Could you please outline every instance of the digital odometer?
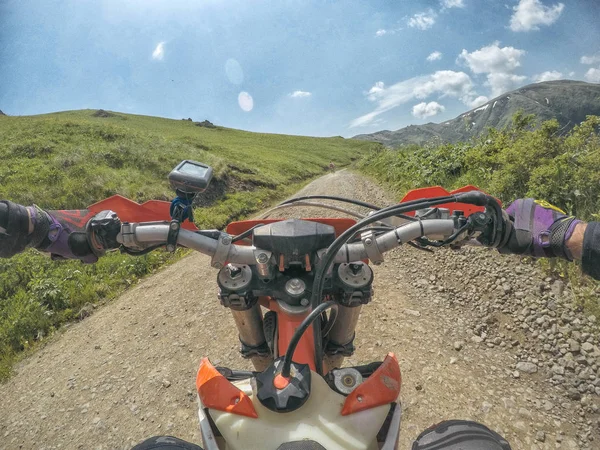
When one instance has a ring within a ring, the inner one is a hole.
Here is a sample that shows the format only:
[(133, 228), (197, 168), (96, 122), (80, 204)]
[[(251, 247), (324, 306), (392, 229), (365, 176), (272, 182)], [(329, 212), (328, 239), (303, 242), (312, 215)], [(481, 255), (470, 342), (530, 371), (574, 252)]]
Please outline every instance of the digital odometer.
[(168, 178), (172, 187), (177, 190), (186, 194), (195, 194), (204, 192), (212, 179), (213, 171), (211, 167), (201, 163), (189, 160), (184, 160), (174, 169), (169, 174)]

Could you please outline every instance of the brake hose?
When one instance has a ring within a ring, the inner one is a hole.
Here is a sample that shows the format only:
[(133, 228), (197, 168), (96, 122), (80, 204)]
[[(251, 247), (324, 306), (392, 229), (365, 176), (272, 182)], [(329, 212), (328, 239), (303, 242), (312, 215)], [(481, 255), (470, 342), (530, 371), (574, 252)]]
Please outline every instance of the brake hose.
[[(362, 220), (345, 231), (329, 246), (317, 268), (313, 283), (313, 289), (311, 301), (311, 306), (314, 310), (318, 308), (323, 289), (325, 278), (324, 276), (333, 262), (337, 253), (350, 237), (354, 235), (357, 231), (369, 224), (395, 215), (423, 208), (435, 206), (446, 203), (453, 203), (459, 200), (453, 195), (451, 196), (439, 197), (425, 200), (419, 199), (385, 208)], [(315, 348), (315, 367), (318, 374), (322, 375), (323, 371), (322, 362), (322, 340), (320, 325), (316, 317), (317, 322), (313, 329)]]
[(285, 379), (290, 377), (291, 366), (295, 350), (303, 334), (316, 319), (320, 318), (321, 313), (331, 308), (337, 311), (338, 307), (337, 303), (333, 301), (328, 301), (317, 306), (302, 322), (296, 330), (291, 339), (285, 354), (281, 374)]

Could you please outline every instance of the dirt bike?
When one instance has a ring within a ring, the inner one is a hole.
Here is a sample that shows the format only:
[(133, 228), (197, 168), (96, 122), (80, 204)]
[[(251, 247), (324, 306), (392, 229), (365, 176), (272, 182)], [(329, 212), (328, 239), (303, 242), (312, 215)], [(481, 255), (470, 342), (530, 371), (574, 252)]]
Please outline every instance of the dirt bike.
[[(339, 197), (317, 196), (293, 198), (277, 206), (277, 210), (302, 205), (318, 206), (348, 213), (355, 218), (257, 219), (230, 223), (225, 231), (197, 229), (193, 222), (192, 200), (207, 188), (212, 176), (212, 169), (200, 163), (184, 160), (168, 177), (178, 196), (172, 203), (151, 201), (141, 205), (117, 195), (91, 206), (90, 214), (108, 210), (103, 217), (120, 225), (118, 240), (126, 252), (137, 255), (165, 246), (172, 252), (178, 245), (210, 255), (212, 268), (218, 269), (219, 300), (223, 306), (230, 309), (238, 329), (242, 357), (252, 359), (255, 371), (244, 371), (215, 366), (206, 358), (202, 359), (196, 381), (201, 436), (205, 450), (230, 449), (396, 449), (398, 444), (402, 409), (398, 401), (402, 380), (398, 359), (390, 352), (380, 361), (358, 366), (342, 367), (343, 360), (354, 353), (355, 330), (362, 307), (372, 301), (374, 273), (369, 264), (382, 264), (385, 253), (403, 244), (420, 248), (462, 245), (469, 242), (490, 247), (501, 246), (507, 235), (506, 219), (497, 200), (471, 186), (449, 192), (440, 187), (412, 190), (398, 204), (383, 208), (367, 203)], [(450, 433), (412, 448), (440, 448), (443, 442), (461, 442), (461, 434)], [(371, 210), (368, 216), (324, 202), (342, 202)], [(472, 426), (467, 433), (484, 435)]]

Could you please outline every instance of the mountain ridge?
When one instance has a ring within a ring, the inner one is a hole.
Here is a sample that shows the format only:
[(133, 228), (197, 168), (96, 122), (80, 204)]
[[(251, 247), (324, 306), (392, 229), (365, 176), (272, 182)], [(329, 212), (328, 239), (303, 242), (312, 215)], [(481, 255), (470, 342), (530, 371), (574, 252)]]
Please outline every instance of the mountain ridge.
[(560, 125), (561, 132), (566, 132), (584, 120), (587, 115), (600, 115), (600, 84), (595, 84), (570, 80), (558, 80), (531, 84), (503, 94), (478, 107), (461, 114), (453, 119), (439, 123), (432, 122), (421, 125), (411, 125), (394, 131), (384, 130), (373, 133), (356, 135), (351, 139), (374, 141), (389, 147), (414, 144), (420, 145), (433, 140), (445, 143), (454, 143), (468, 140), (481, 134), (488, 128), (504, 128), (510, 124), (515, 113), (520, 110), (525, 114), (535, 114), (537, 123), (556, 118)]

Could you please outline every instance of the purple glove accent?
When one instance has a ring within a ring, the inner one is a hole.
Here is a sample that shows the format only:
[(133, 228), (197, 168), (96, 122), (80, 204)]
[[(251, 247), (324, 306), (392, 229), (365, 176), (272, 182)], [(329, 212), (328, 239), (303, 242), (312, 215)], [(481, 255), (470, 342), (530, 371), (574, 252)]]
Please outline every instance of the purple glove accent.
[[(537, 257), (549, 257), (558, 256), (551, 248), (551, 228), (558, 221), (570, 219), (563, 211), (545, 202), (537, 201), (531, 198), (515, 200), (505, 211), (514, 218), (515, 237), (509, 241), (506, 248), (509, 252)], [(572, 259), (564, 242), (570, 238), (579, 220), (571, 220), (562, 240), (563, 251), (568, 258)]]
[(44, 251), (68, 259), (79, 259), (85, 263), (95, 263), (98, 259), (98, 257), (90, 251), (90, 253), (84, 256), (78, 256), (73, 253), (72, 249), (73, 243), (69, 241), (74, 231), (59, 222), (55, 217), (48, 213), (50, 220), (50, 225), (47, 237), (50, 242), (48, 246), (44, 248)]

